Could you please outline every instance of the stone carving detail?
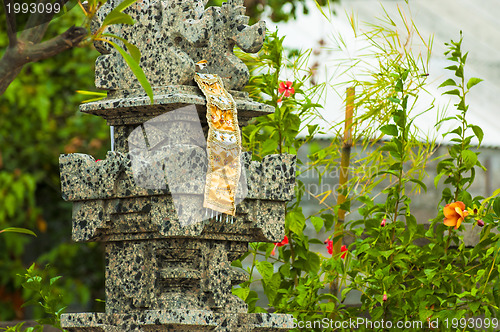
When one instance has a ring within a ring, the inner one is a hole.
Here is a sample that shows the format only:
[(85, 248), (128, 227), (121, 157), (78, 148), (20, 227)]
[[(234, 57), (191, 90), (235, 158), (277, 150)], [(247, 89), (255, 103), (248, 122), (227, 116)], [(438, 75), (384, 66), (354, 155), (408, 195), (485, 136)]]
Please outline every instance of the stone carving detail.
[[(265, 32), (265, 22), (260, 22), (252, 26), (248, 25), (248, 18), (244, 14), (243, 0), (230, 0), (219, 7), (204, 8), (208, 0), (142, 0), (133, 4), (126, 11), (136, 22), (133, 26), (125, 25), (108, 27), (106, 32), (110, 32), (127, 40), (138, 47), (141, 52), (141, 67), (150, 69), (145, 71), (151, 86), (194, 85), (193, 79), (196, 61), (204, 59), (208, 61), (208, 72), (219, 75), (223, 79), (225, 88), (232, 90), (241, 90), (248, 81), (249, 74), (245, 64), (232, 53), (235, 45), (247, 52), (257, 52), (263, 44)], [(106, 43), (98, 42), (95, 47), (103, 54), (96, 62), (96, 86), (101, 89), (114, 90), (141, 89), (140, 85), (119, 53)], [(94, 23), (95, 29), (99, 26), (106, 14), (120, 2), (119, 0), (109, 0), (100, 10)]]

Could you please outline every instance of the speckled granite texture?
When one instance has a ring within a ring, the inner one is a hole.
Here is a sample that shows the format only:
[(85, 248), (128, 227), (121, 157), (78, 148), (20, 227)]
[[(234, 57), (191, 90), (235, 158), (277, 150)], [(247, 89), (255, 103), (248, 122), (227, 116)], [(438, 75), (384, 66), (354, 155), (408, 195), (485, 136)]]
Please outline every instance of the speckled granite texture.
[[(248, 242), (280, 242), (284, 235), (285, 204), (293, 198), (295, 179), (295, 155), (269, 155), (260, 162), (252, 161), (248, 152), (241, 155), (242, 174), (236, 196), (239, 202), (234, 220), (224, 216), (212, 217), (202, 206), (207, 165), (206, 144), (207, 131), (205, 98), (194, 82), (195, 62), (204, 59), (208, 60), (208, 72), (219, 74), (235, 100), (241, 127), (251, 118), (273, 112), (272, 107), (254, 102), (241, 89), (248, 81), (248, 68), (231, 52), (235, 45), (248, 52), (255, 52), (262, 46), (265, 30), (263, 21), (250, 27), (244, 14), (243, 0), (230, 0), (221, 7), (204, 8), (207, 0), (139, 0), (126, 10), (137, 21), (134, 26), (123, 25), (112, 27), (110, 31), (136, 45), (142, 52), (141, 64), (154, 90), (155, 101), (152, 106), (127, 66), (114, 49), (104, 44), (95, 44), (101, 54), (96, 63), (96, 87), (109, 90), (107, 99), (82, 105), (80, 111), (104, 117), (108, 124), (115, 126), (115, 151), (108, 153), (105, 160), (96, 161), (93, 157), (81, 154), (60, 155), (62, 197), (73, 203), (73, 241), (98, 241), (104, 244), (106, 259), (106, 313), (70, 313), (62, 316), (62, 327), (71, 332), (94, 331), (126, 332), (131, 331), (217, 331), (222, 332), (245, 331), (285, 331), (292, 328), (292, 316), (281, 314), (248, 314), (246, 303), (231, 293), (231, 288), (245, 281), (248, 275), (230, 266), (232, 261), (242, 256), (248, 249)], [(94, 29), (120, 0), (109, 0), (102, 8), (94, 24)]]
[[(190, 236), (214, 239), (231, 239), (242, 241), (278, 242), (283, 236), (285, 203), (293, 197), (295, 178), (295, 155), (267, 155), (262, 162), (250, 161), (249, 153), (243, 153), (242, 158), (248, 192), (245, 200), (237, 206), (237, 214), (234, 224), (220, 223), (205, 216), (205, 210), (191, 211), (196, 221), (184, 226), (179, 222), (177, 212), (179, 208), (174, 205), (172, 195), (182, 195), (187, 210), (193, 200), (202, 200), (204, 178), (200, 176), (198, 182), (191, 181), (191, 174), (187, 173), (185, 181), (179, 176), (176, 186), (170, 187), (165, 181), (165, 189), (146, 189), (137, 185), (133, 175), (130, 154), (125, 155), (119, 152), (108, 152), (107, 159), (96, 162), (91, 156), (80, 154), (60, 155), (62, 197), (67, 200), (74, 201), (73, 218), (73, 240), (78, 241), (92, 241), (109, 239), (118, 240), (132, 239), (132, 233), (143, 238)], [(196, 160), (199, 149), (183, 146), (175, 148), (166, 147), (165, 164), (169, 163), (168, 159), (173, 158), (172, 162), (182, 160), (181, 155), (190, 157)], [(195, 169), (206, 174), (206, 154), (198, 158), (200, 164)]]
[[(127, 40), (137, 46), (141, 52), (141, 67), (150, 69), (144, 72), (152, 86), (187, 85), (194, 85), (193, 78), (195, 71), (195, 63), (203, 59), (208, 61), (208, 72), (218, 75), (223, 78), (225, 87), (229, 90), (240, 90), (248, 82), (249, 72), (244, 63), (232, 53), (235, 45), (244, 51), (253, 53), (259, 50), (263, 44), (265, 33), (265, 22), (260, 22), (251, 26), (247, 25), (249, 19), (244, 14), (243, 0), (230, 0), (219, 7), (204, 8), (208, 0), (169, 0), (163, 1), (139, 0), (124, 11), (136, 21), (134, 25), (118, 25), (107, 28), (105, 32), (114, 34)], [(108, 90), (137, 89), (141, 86), (123, 59), (115, 49), (105, 43), (99, 43), (95, 45), (103, 55), (98, 58), (96, 64), (96, 87)], [(120, 2), (120, 0), (109, 0), (98, 13), (94, 27), (100, 26), (106, 14)]]

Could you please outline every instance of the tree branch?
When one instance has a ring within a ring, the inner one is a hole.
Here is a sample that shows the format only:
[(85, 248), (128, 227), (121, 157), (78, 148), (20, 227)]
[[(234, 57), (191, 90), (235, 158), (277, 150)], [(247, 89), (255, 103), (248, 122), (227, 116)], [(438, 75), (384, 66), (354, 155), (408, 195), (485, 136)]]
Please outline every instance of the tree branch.
[(75, 46), (86, 37), (88, 33), (85, 28), (72, 26), (72, 27), (62, 34), (41, 43), (32, 45), (26, 48), (21, 54), (26, 61), (25, 63), (30, 62), (36, 62), (56, 55)]
[(4, 10), (6, 14), (6, 20), (7, 32), (9, 43), (9, 47), (15, 47), (17, 43), (16, 22), (15, 15), (13, 7), (13, 1), (11, 0), (4, 0), (3, 3)]
[(86, 29), (82, 27), (77, 27), (73, 26), (60, 35), (44, 42), (36, 44), (19, 39), (16, 47), (8, 47), (0, 61), (0, 95), (2, 95), (10, 84), (17, 76), (25, 64), (42, 60), (56, 55), (75, 46), (85, 38), (88, 33)]

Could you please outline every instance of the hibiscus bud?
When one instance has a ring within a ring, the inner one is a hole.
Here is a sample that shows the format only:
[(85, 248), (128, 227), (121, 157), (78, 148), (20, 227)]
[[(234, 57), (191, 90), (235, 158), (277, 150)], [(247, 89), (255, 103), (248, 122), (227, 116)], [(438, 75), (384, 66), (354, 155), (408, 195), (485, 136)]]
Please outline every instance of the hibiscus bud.
[(386, 293), (384, 293), (383, 298), (384, 303), (386, 300), (387, 302), (388, 297)]
[(477, 225), (481, 227), (483, 227), (485, 224), (483, 220), (482, 219), (478, 219), (477, 221)]
[(385, 227), (386, 223), (386, 219), (384, 218), (381, 223), (380, 225), (381, 227)]

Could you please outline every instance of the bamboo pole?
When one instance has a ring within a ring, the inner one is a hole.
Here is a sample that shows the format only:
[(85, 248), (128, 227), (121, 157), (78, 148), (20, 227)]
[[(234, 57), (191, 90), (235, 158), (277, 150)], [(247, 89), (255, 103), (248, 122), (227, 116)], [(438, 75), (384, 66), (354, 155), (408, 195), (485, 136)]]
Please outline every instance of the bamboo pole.
[[(341, 191), (344, 190), (348, 180), (348, 170), (350, 162), (350, 158), (352, 143), (352, 127), (354, 107), (355, 90), (353, 86), (346, 89), (346, 102), (345, 125), (342, 147), (339, 183), (339, 187)], [(338, 213), (338, 219), (334, 227), (334, 238), (339, 236), (343, 233), (344, 223), (346, 211), (339, 208)], [(338, 258), (341, 251), (342, 241), (342, 237), (340, 237), (333, 246), (333, 255)], [(341, 192), (338, 196), (337, 201), (337, 205), (341, 205), (345, 202), (347, 197)], [(338, 296), (339, 287), (337, 279), (332, 290), (333, 295)]]

